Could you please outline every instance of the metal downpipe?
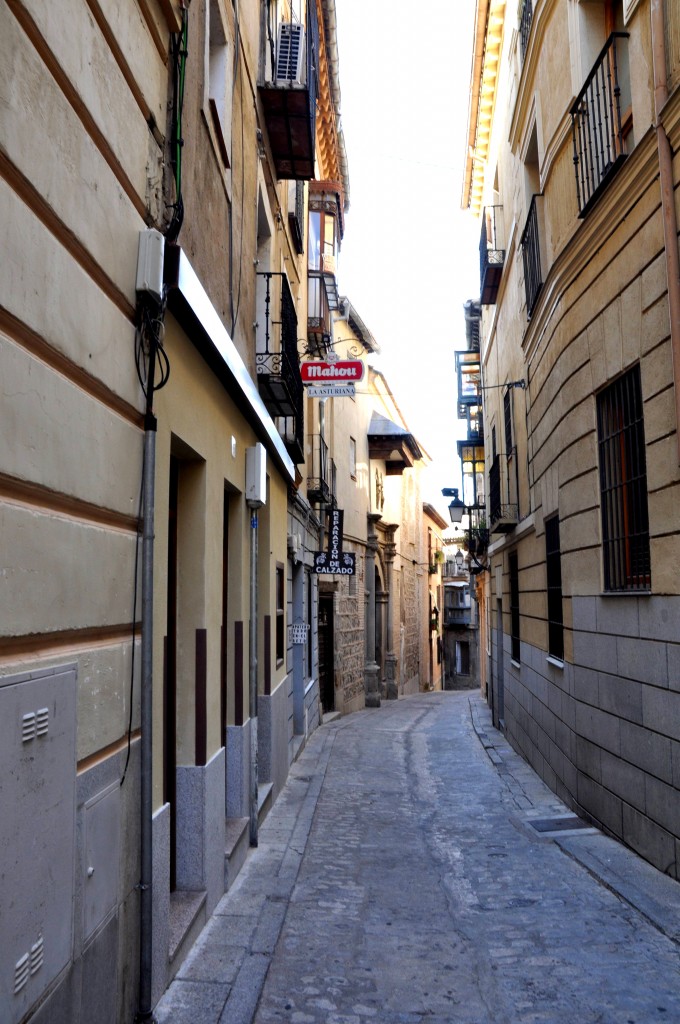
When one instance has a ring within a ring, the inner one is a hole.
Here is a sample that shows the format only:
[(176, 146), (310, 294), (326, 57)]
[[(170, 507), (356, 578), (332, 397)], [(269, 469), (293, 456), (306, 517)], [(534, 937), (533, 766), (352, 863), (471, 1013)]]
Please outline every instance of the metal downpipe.
[(153, 1021), (151, 985), (152, 981), (153, 893), (152, 883), (153, 875), (152, 820), (153, 811), (152, 788), (152, 706), (153, 684), (152, 662), (153, 652), (153, 575), (154, 545), (156, 423), (154, 418), (151, 426), (147, 421), (144, 443), (144, 501), (142, 579), (141, 704), (141, 846), (140, 903), (140, 973), (138, 1022)]
[(250, 733), (250, 844), (253, 848), (258, 846), (258, 730), (257, 707), (257, 586), (258, 540), (258, 518), (257, 507), (249, 506), (251, 519), (250, 544), (250, 612), (249, 635), (249, 699)]

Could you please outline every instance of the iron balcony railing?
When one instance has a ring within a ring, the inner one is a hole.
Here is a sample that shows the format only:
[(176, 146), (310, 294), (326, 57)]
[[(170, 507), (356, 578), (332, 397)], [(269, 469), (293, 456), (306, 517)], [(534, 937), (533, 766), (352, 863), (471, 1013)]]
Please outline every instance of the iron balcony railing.
[[(294, 303), (287, 279), (283, 274), (264, 273), (259, 275), (265, 282), (265, 327), (264, 350), (256, 352), (256, 366), (258, 389), (268, 412), (272, 417), (292, 459), (297, 465), (304, 461), (304, 392), (300, 374), (297, 344), (297, 317)], [(281, 278), (281, 296), (280, 321), (271, 318), (271, 283), (274, 276)]]
[(328, 445), (322, 435), (316, 434), (310, 436), (311, 454), (311, 473), (307, 481), (307, 494), (309, 503), (331, 507), (334, 499), (334, 463), (329, 457)]
[(524, 0), (521, 8), (520, 17), (520, 25), (519, 30), (521, 53), (522, 61), (524, 61), (528, 44), (533, 16), (533, 5), (532, 0)]
[(583, 217), (626, 157), (621, 115), (621, 73), (623, 61), (627, 59), (627, 45), (628, 33), (614, 32), (608, 39), (571, 110), (574, 162), (579, 215)]
[(537, 200), (542, 196), (538, 194), (532, 197), (526, 224), (521, 239), (524, 273), (527, 310), (527, 318), (530, 319), (534, 309), (543, 284), (541, 261), (539, 221), (538, 215)]
[(444, 608), (444, 627), (456, 626), (460, 627), (469, 626), (471, 623), (471, 609), (462, 607)]
[(480, 305), (488, 305), (495, 304), (500, 284), (505, 258), (505, 250), (500, 247), (496, 215), (503, 208), (499, 206), (491, 206), (485, 208), (482, 219), (482, 225), (480, 241)]
[(518, 505), (509, 501), (509, 488), (507, 476), (507, 462), (503, 466), (500, 453), (494, 457), (489, 472), (489, 505), (490, 527), (491, 532), (506, 532), (514, 528), (518, 521)]

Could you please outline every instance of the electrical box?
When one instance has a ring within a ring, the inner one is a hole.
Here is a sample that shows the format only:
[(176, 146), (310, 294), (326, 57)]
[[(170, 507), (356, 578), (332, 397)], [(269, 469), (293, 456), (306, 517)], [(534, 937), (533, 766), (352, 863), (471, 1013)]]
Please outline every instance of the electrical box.
[(263, 444), (259, 443), (246, 449), (246, 501), (250, 507), (260, 507), (266, 505), (266, 451)]
[(148, 229), (141, 232), (139, 238), (138, 256), (136, 280), (136, 293), (148, 294), (160, 303), (163, 293), (164, 237), (161, 232), (154, 229)]
[(64, 666), (0, 680), (0, 877), (0, 918), (3, 934), (0, 962), (0, 1018), (4, 1024), (18, 1024), (69, 963), (72, 958), (75, 843), (76, 767), (76, 672), (73, 666)]

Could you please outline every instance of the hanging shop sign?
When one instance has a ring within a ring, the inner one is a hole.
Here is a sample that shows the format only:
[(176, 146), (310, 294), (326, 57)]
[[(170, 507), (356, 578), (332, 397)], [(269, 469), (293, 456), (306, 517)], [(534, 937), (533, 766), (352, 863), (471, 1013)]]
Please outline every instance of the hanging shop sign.
[(322, 398), (335, 397), (355, 397), (355, 387), (353, 383), (348, 385), (307, 386), (307, 395), (311, 397), (318, 397)]
[(329, 515), (328, 544), (327, 551), (316, 553), (314, 557), (314, 573), (321, 575), (355, 575), (355, 553), (343, 553), (343, 531), (344, 511), (340, 509), (332, 509)]
[(301, 363), (300, 368), (302, 382), (306, 385), (314, 384), (323, 386), (348, 384), (360, 382), (363, 378), (365, 370), (364, 362), (359, 359), (353, 359), (345, 360), (340, 359), (331, 361), (306, 361)]

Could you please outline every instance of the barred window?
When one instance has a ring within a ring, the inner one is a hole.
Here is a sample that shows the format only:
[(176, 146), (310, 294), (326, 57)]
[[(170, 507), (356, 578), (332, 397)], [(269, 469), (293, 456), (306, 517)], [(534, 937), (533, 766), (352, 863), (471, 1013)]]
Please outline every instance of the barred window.
[(516, 551), (509, 554), (510, 592), (511, 634), (511, 657), (516, 662), (520, 663), (520, 622), (519, 599), (518, 559)]
[(649, 590), (651, 585), (649, 532), (644, 429), (640, 369), (638, 364), (598, 395), (597, 410), (604, 576), (604, 586), (606, 591), (634, 591)]
[(545, 522), (546, 567), (548, 610), (548, 650), (550, 655), (562, 661), (564, 654), (563, 619), (561, 565), (559, 517), (555, 516)]

